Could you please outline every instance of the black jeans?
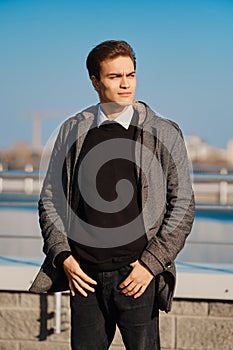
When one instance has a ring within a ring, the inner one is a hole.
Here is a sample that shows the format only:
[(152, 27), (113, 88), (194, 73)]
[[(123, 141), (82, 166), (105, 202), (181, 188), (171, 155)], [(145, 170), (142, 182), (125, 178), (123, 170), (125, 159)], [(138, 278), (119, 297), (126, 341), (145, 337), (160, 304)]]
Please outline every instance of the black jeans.
[(127, 350), (160, 350), (159, 329), (159, 315), (158, 308), (155, 303), (155, 280), (152, 281), (142, 296), (136, 299), (130, 296), (126, 296), (121, 293), (118, 288), (119, 284), (124, 280), (131, 270), (131, 266), (126, 266), (117, 270), (109, 272), (91, 272), (84, 268), (83, 269), (88, 275), (96, 280), (98, 284), (95, 288), (95, 293), (88, 292), (88, 297), (84, 297), (78, 293), (73, 298), (71, 295), (71, 342), (72, 350), (107, 350), (113, 340), (117, 324), (121, 333), (124, 344)]

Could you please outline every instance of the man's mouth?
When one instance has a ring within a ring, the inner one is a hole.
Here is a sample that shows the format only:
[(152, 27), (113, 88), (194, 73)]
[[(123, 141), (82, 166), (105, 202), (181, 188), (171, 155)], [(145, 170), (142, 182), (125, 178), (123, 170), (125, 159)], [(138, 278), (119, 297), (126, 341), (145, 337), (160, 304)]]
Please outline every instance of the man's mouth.
[(127, 97), (131, 95), (133, 93), (129, 92), (123, 92), (122, 93), (118, 93), (120, 96), (125, 97), (123, 96)]

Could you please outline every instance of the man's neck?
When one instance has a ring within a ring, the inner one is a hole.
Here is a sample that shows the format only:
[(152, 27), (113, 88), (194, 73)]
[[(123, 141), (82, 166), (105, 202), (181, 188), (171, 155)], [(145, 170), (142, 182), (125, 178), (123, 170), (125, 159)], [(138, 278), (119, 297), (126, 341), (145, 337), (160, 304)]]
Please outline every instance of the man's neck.
[(128, 105), (122, 105), (115, 103), (101, 103), (100, 106), (102, 110), (108, 119), (111, 121), (115, 119), (123, 112), (128, 108)]

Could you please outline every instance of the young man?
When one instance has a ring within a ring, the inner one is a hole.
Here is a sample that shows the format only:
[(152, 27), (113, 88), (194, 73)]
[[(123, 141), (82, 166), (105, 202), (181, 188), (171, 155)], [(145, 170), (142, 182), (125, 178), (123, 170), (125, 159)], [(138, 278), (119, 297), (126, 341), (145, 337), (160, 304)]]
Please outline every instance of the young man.
[(61, 128), (55, 144), (39, 202), (40, 223), (44, 240), (45, 261), (30, 290), (34, 292), (56, 291), (70, 288), (71, 294), (71, 344), (73, 350), (101, 350), (108, 349), (114, 337), (116, 324), (119, 328), (127, 350), (160, 350), (159, 331), (159, 310), (170, 311), (175, 283), (174, 259), (183, 246), (192, 226), (194, 210), (194, 201), (189, 175), (189, 169), (186, 151), (181, 132), (177, 124), (157, 116), (144, 102), (135, 102), (136, 76), (136, 59), (133, 51), (127, 42), (110, 40), (97, 45), (89, 54), (87, 60), (87, 67), (91, 81), (99, 97), (99, 104), (89, 108), (65, 121)]

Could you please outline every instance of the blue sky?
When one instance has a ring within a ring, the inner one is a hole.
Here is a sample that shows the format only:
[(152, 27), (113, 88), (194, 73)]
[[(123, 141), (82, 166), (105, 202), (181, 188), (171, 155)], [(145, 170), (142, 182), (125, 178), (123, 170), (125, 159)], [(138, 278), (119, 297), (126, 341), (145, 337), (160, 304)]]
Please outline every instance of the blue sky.
[(137, 99), (145, 101), (154, 109), (167, 118), (175, 120), (181, 127), (185, 135), (196, 134), (212, 145), (225, 148), (228, 140), (233, 136), (233, 1), (220, 0), (170, 1), (163, 0), (143, 1), (120, 0), (113, 2), (102, 0), (97, 1), (69, 0), (65, 1), (39, 0), (0, 0), (0, 41), (1, 45), (0, 64), (0, 114), (1, 118), (0, 147), (9, 147), (18, 140), (24, 140), (30, 143), (32, 136), (32, 125), (31, 116), (36, 112), (41, 112), (44, 117), (42, 121), (43, 145), (58, 124), (72, 113), (98, 101), (96, 93), (92, 89), (85, 67), (85, 60), (90, 49), (103, 40), (112, 39), (122, 39), (128, 41), (133, 47), (137, 56)]

